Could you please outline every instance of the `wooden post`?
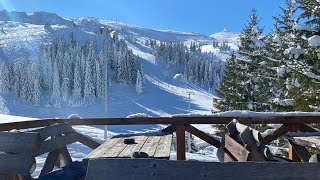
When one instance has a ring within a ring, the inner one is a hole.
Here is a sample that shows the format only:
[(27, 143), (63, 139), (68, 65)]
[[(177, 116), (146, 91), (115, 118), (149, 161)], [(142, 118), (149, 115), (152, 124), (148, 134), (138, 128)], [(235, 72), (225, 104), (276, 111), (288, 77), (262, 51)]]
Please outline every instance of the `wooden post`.
[(298, 155), (294, 150), (292, 145), (289, 143), (289, 159), (295, 162), (301, 162), (301, 160)]
[(185, 126), (183, 125), (177, 125), (176, 128), (176, 138), (177, 154), (177, 160), (184, 160), (186, 159), (185, 144)]

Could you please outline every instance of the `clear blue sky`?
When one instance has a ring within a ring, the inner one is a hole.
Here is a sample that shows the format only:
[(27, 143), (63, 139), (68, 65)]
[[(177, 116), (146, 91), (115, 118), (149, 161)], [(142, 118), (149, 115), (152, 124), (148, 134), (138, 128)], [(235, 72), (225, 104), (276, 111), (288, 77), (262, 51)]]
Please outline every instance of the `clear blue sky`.
[(6, 9), (10, 11), (24, 11), (28, 12), (41, 11), (53, 12), (65, 17), (71, 18), (84, 17), (95, 17), (103, 19), (115, 19), (119, 21), (150, 28), (182, 31), (193, 32), (197, 32), (208, 35), (220, 31), (225, 27), (230, 31), (241, 32), (241, 26), (245, 23), (252, 8), (256, 8), (261, 18), (266, 31), (270, 31), (273, 26), (272, 16), (280, 12), (278, 7), (283, 4), (283, 0), (230, 0), (226, 1), (222, 0), (0, 0), (0, 9)]

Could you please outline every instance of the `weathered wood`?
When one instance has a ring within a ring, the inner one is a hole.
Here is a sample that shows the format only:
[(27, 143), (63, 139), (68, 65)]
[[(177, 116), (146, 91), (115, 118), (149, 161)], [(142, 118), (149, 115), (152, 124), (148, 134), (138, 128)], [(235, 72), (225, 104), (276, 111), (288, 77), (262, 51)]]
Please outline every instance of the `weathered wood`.
[(46, 127), (30, 131), (31, 132), (36, 132), (40, 134), (42, 140), (44, 140), (51, 136), (56, 136), (67, 133), (72, 132), (73, 132), (73, 130), (70, 124), (66, 123), (62, 123), (64, 124), (56, 124)]
[(206, 133), (202, 131), (201, 131), (194, 127), (190, 125), (186, 125), (185, 127), (186, 131), (187, 131), (192, 134), (203, 140), (211, 145), (212, 145), (218, 148), (221, 147), (223, 147), (223, 144), (217, 139), (210, 135), (209, 135)]
[(138, 159), (99, 159), (90, 161), (89, 162), (88, 170), (86, 180), (103, 180), (107, 179), (128, 180), (161, 180), (165, 179), (186, 180), (191, 180), (198, 179), (204, 180), (217, 179), (232, 180), (236, 179), (243, 180), (270, 179), (305, 179), (316, 180), (320, 179), (320, 163), (262, 163), (248, 162), (244, 163), (234, 162), (227, 163), (207, 162), (185, 161), (172, 161), (160, 160)]
[[(265, 161), (264, 157), (259, 151), (257, 146), (257, 142), (255, 138), (253, 136), (252, 130), (248, 127), (246, 125), (244, 130), (243, 128), (240, 134), (241, 139), (244, 144), (246, 144), (246, 149), (251, 152), (251, 157), (250, 161), (257, 161), (262, 162), (260, 161)], [(237, 124), (239, 124), (238, 122)]]
[(311, 156), (308, 162), (313, 163), (319, 163), (320, 161), (320, 154), (315, 154)]
[(228, 123), (226, 127), (228, 131), (230, 137), (232, 138), (239, 143), (242, 144), (242, 143), (239, 132), (238, 132), (236, 128), (236, 124), (238, 121), (234, 119), (235, 120), (232, 120), (229, 124)]
[(0, 173), (0, 180), (15, 180), (17, 175), (12, 174)]
[(101, 144), (96, 141), (93, 139), (83, 134), (78, 132), (75, 129), (73, 132), (75, 135), (77, 141), (91, 148), (91, 149), (95, 149), (101, 145)]
[(167, 134), (169, 135), (161, 136), (161, 137), (160, 141), (158, 145), (155, 153), (154, 158), (168, 158), (169, 160), (171, 150), (172, 140), (173, 135), (171, 134)]
[(16, 153), (31, 152), (35, 152), (39, 150), (41, 143), (41, 138), (39, 134), (38, 133), (28, 132), (0, 132), (0, 151), (10, 153)]
[(118, 156), (128, 145), (124, 143), (124, 138), (118, 138), (120, 139), (112, 148), (107, 151), (105, 151), (105, 153), (100, 157), (105, 158), (111, 158), (118, 157)]
[(246, 128), (250, 128), (249, 129), (251, 132), (253, 137), (257, 142), (261, 143), (265, 143), (263, 138), (260, 132), (243, 124), (239, 123), (236, 123), (236, 128), (240, 135), (244, 130), (245, 132)]
[(264, 157), (268, 160), (273, 160), (273, 156), (270, 150), (266, 145), (262, 144), (261, 143), (258, 147), (259, 152), (264, 155)]
[(123, 139), (121, 138), (113, 138), (108, 140), (97, 148), (88, 154), (84, 159), (86, 162), (88, 159), (92, 159), (99, 158), (108, 151), (117, 143), (121, 140)]
[(43, 167), (39, 176), (42, 176), (52, 171), (57, 160), (60, 154), (60, 152), (58, 149), (50, 152), (49, 153), (46, 159)]
[(77, 141), (76, 137), (74, 133), (70, 133), (63, 136), (58, 136), (54, 138), (52, 138), (43, 142), (41, 147), (39, 151), (35, 153), (35, 157), (46, 153), (49, 152), (53, 151), (57, 149), (59, 149), (73, 143), (77, 142)]
[[(296, 162), (301, 162), (299, 161), (305, 162), (309, 162), (309, 160), (311, 156), (307, 149), (305, 147), (301, 146), (294, 141), (295, 140), (289, 139), (288, 140), (290, 144), (289, 149), (289, 159), (290, 159)], [(291, 153), (293, 154), (290, 154)], [(297, 156), (299, 157), (296, 157)]]
[(320, 148), (320, 136), (309, 136), (307, 137), (293, 137), (296, 142), (300, 145), (303, 146), (307, 146), (315, 148)]
[(142, 147), (146, 141), (148, 137), (146, 136), (136, 136), (138, 137), (134, 137), (136, 143), (127, 145), (125, 149), (118, 155), (118, 157), (127, 158), (131, 157), (134, 152), (139, 152)]
[(176, 125), (176, 143), (177, 149), (176, 147), (177, 151), (177, 160), (184, 160), (186, 159), (185, 142), (185, 125)]
[(34, 157), (32, 157), (32, 154), (28, 153), (23, 154), (23, 153), (19, 154), (0, 154), (0, 173), (19, 174), (25, 174), (23, 175), (29, 174), (29, 171), (33, 163)]
[(318, 130), (305, 124), (300, 124), (300, 126), (299, 130), (303, 132), (320, 132)]
[(235, 157), (239, 162), (245, 162), (249, 160), (250, 160), (251, 153), (245, 148), (233, 139), (227, 134), (225, 134), (225, 147), (231, 155)]
[(68, 165), (72, 163), (73, 162), (69, 152), (66, 146), (64, 147), (59, 149), (60, 154), (66, 166), (67, 165)]
[(149, 136), (147, 140), (145, 142), (143, 146), (140, 151), (140, 152), (144, 152), (148, 154), (149, 157), (153, 157), (156, 151), (156, 149), (160, 141), (161, 137), (162, 136)]
[(282, 124), (303, 123), (307, 124), (314, 123), (320, 123), (319, 116), (289, 116), (267, 117), (268, 118), (260, 117), (237, 117), (231, 116), (227, 117), (215, 116), (217, 117), (203, 116), (196, 117), (186, 116), (177, 117), (164, 117), (142, 118), (96, 118), (74, 119), (48, 119), (25, 121), (9, 123), (4, 123), (0, 124), (0, 131), (8, 131), (14, 129), (22, 129), (42, 127), (49, 126), (56, 123), (68, 123), (71, 125), (127, 125), (150, 124), (173, 124), (177, 125), (190, 124), (227, 124), (234, 119), (237, 119), (240, 123), (245, 124)]
[(291, 128), (291, 124), (286, 124), (286, 123), (284, 124), (279, 128), (274, 131), (273, 134), (268, 135), (265, 137), (264, 138), (265, 144), (269, 144), (271, 142), (275, 140), (281, 136), (285, 134), (290, 131), (291, 131), (292, 127)]
[(289, 153), (288, 151), (289, 155), (289, 159), (293, 161), (294, 162), (301, 162), (301, 160), (295, 150), (294, 150), (292, 145), (290, 143), (289, 146)]

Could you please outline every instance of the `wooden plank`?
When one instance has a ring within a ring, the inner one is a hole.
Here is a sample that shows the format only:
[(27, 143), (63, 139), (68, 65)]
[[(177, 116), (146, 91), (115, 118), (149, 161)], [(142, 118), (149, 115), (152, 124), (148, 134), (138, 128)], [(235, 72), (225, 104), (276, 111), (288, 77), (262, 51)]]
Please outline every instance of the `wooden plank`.
[(161, 138), (161, 136), (149, 136), (148, 138), (140, 150), (140, 152), (144, 152), (148, 154), (151, 159), (155, 154), (156, 150)]
[(104, 153), (110, 150), (115, 144), (119, 142), (122, 138), (113, 138), (108, 140), (97, 148), (95, 149), (87, 155), (84, 159), (84, 160), (93, 159), (101, 157)]
[(299, 145), (312, 147), (315, 148), (320, 148), (320, 136), (311, 136), (307, 137), (294, 137), (294, 139)]
[(136, 152), (140, 151), (140, 150), (148, 138), (147, 136), (138, 136), (134, 137), (131, 138), (134, 138), (136, 143), (134, 144), (128, 144), (126, 148), (118, 155), (118, 157), (123, 158), (130, 158), (134, 152)]
[(253, 137), (257, 142), (261, 143), (265, 143), (263, 138), (260, 132), (243, 124), (239, 123), (236, 123), (236, 128), (239, 133), (239, 134), (244, 133), (242, 132), (246, 130), (246, 128), (250, 128), (249, 129), (251, 132)]
[(73, 133), (74, 133), (77, 140), (79, 142), (91, 148), (91, 149), (95, 149), (101, 145), (101, 144), (97, 142), (93, 139), (85, 135), (74, 130)]
[(268, 144), (273, 141), (277, 139), (281, 136), (285, 134), (290, 131), (291, 131), (292, 127), (291, 128), (291, 124), (286, 124), (286, 123), (284, 124), (279, 128), (273, 132), (273, 134), (268, 135), (265, 137), (264, 138), (265, 143)]
[(42, 140), (44, 140), (51, 136), (57, 136), (63, 134), (68, 133), (73, 131), (73, 129), (70, 124), (66, 123), (62, 123), (64, 124), (57, 124), (42, 128), (30, 131), (31, 132), (36, 132), (40, 134)]
[(24, 154), (0, 154), (0, 173), (18, 174), (28, 174), (31, 167), (34, 161), (34, 157), (32, 157), (32, 154), (28, 153)]
[(73, 162), (69, 152), (66, 146), (64, 147), (59, 149), (60, 154), (65, 164), (66, 165), (71, 164)]
[(60, 154), (60, 152), (57, 148), (57, 150), (55, 150), (51, 152), (50, 151), (46, 159), (43, 167), (39, 176), (41, 177), (42, 176), (52, 171), (57, 160)]
[(160, 141), (158, 145), (155, 153), (154, 158), (165, 158), (169, 159), (171, 150), (172, 141), (173, 135), (171, 134), (167, 134), (169, 135), (161, 136), (161, 137)]
[(107, 151), (105, 151), (103, 155), (100, 156), (103, 158), (114, 158), (118, 157), (119, 154), (126, 148), (127, 144), (124, 143), (124, 138), (118, 138), (120, 139), (112, 148)]
[(230, 137), (228, 134), (225, 134), (225, 147), (228, 151), (233, 156), (240, 162), (246, 162), (249, 158), (250, 160), (251, 153), (241, 145)]
[(234, 119), (237, 119), (240, 123), (245, 124), (290, 124), (303, 123), (307, 124), (314, 123), (320, 123), (320, 116), (304, 116), (289, 116), (267, 117), (238, 117), (232, 116), (226, 117), (218, 116), (214, 117), (206, 116), (193, 117), (189, 116), (169, 117), (163, 117), (141, 118), (96, 118), (74, 119), (48, 119), (25, 121), (9, 123), (4, 123), (0, 124), (0, 131), (8, 131), (14, 129), (22, 129), (42, 127), (49, 126), (56, 123), (70, 123), (70, 125), (127, 125), (150, 124), (173, 124), (177, 125), (190, 124), (227, 124)]
[(35, 157), (39, 156), (40, 155), (44, 154), (48, 152), (55, 151), (53, 150), (59, 149), (68, 145), (77, 142), (77, 140), (74, 133), (70, 133), (63, 136), (58, 136), (49, 140), (47, 140), (43, 142), (41, 147), (39, 151), (35, 153)]
[[(244, 130), (243, 128), (241, 134), (240, 132), (240, 136), (241, 138), (243, 143), (246, 144), (246, 149), (250, 151), (251, 153), (251, 157), (250, 161), (258, 161), (260, 162), (265, 161), (264, 157), (259, 151), (257, 146), (257, 142), (253, 135), (253, 130), (246, 126)], [(238, 122), (237, 124), (239, 124)]]
[(217, 139), (210, 135), (209, 135), (206, 133), (197, 129), (190, 125), (187, 125), (185, 126), (186, 130), (187, 131), (201, 139), (210, 144), (218, 148), (221, 147), (223, 147), (223, 144)]
[(41, 138), (39, 134), (38, 133), (28, 132), (0, 132), (0, 151), (10, 153), (16, 153), (31, 152), (35, 152), (39, 150), (41, 143)]
[(305, 147), (301, 146), (294, 141), (295, 140), (289, 139), (288, 138), (289, 144), (289, 159), (290, 159), (295, 162), (309, 162), (309, 160), (311, 156), (307, 149)]
[(289, 179), (305, 179), (316, 180), (320, 179), (320, 163), (262, 163), (248, 162), (244, 163), (234, 162), (226, 163), (208, 162), (186, 161), (174, 161), (146, 159), (96, 159), (89, 162), (88, 170), (86, 180), (103, 180), (107, 179), (128, 180), (162, 180), (166, 179), (183, 180), (192, 180), (197, 179), (201, 180), (220, 179), (228, 180), (241, 179), (251, 180), (264, 179), (278, 179), (282, 180)]
[(185, 125), (176, 125), (176, 143), (177, 149), (176, 147), (177, 151), (177, 160), (184, 160), (186, 159), (185, 142)]

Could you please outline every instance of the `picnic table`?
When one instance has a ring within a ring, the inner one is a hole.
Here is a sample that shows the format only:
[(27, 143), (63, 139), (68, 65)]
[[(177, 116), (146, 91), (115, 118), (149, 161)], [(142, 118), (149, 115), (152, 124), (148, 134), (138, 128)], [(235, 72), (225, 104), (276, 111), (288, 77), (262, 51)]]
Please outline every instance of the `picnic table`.
[[(134, 153), (142, 152), (147, 154), (148, 158), (165, 159), (169, 159), (172, 141), (172, 134), (160, 134), (158, 135), (130, 135), (118, 136), (114, 138), (111, 138), (87, 155), (84, 159), (86, 161), (94, 159), (107, 158), (131, 158)], [(129, 139), (135, 142), (126, 143)]]

